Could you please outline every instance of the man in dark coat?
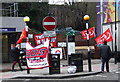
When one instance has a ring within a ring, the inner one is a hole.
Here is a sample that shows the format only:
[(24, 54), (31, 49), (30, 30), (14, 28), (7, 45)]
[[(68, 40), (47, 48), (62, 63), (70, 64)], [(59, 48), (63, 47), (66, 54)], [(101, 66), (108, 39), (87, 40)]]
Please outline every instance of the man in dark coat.
[(16, 63), (18, 63), (21, 71), (23, 70), (21, 66), (20, 59), (19, 61), (20, 51), (20, 45), (18, 45), (20, 44), (16, 45), (16, 47), (15, 47), (10, 51), (12, 51), (11, 54), (13, 58), (12, 71), (14, 72), (15, 71), (14, 68)]
[(110, 46), (107, 45), (107, 41), (104, 41), (104, 46), (103, 44), (100, 48), (100, 55), (102, 59), (102, 64), (101, 71), (104, 72), (104, 65), (106, 62), (106, 71), (109, 72), (109, 61), (111, 57), (111, 51)]

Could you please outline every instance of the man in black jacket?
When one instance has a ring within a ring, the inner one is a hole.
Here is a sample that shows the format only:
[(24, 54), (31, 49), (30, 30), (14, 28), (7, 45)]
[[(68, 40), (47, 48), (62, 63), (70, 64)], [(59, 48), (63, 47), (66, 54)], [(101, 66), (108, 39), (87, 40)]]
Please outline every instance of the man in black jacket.
[(23, 70), (21, 66), (20, 59), (19, 61), (20, 51), (20, 45), (18, 44), (17, 43), (16, 47), (15, 47), (11, 50), (12, 52), (11, 53), (13, 58), (12, 71), (14, 72), (15, 71), (14, 68), (16, 63), (18, 63), (21, 71)]
[(101, 71), (104, 72), (104, 65), (106, 62), (106, 71), (109, 72), (109, 61), (111, 57), (111, 51), (110, 46), (107, 45), (107, 41), (104, 41), (104, 46), (103, 44), (100, 48), (100, 55), (102, 59), (102, 64)]

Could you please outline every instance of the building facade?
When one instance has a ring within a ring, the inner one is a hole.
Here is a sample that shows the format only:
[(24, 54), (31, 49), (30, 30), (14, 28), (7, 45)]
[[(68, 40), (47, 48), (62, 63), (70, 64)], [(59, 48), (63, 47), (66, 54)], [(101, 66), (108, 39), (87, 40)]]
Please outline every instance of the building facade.
[[(105, 23), (107, 24), (103, 24), (103, 32), (104, 32), (109, 28), (110, 28), (112, 35), (113, 39), (114, 40), (108, 43), (110, 46), (113, 52), (114, 50), (115, 52), (115, 23)], [(120, 25), (120, 22), (117, 22), (116, 25), (117, 30), (116, 31), (116, 39), (117, 51), (120, 51), (120, 27), (119, 29)]]
[[(120, 36), (119, 31), (120, 33), (120, 27), (119, 29), (120, 25), (120, 1), (118, 0), (119, 1), (112, 0), (108, 0), (107, 2), (104, 0), (102, 1), (104, 2), (98, 2), (96, 3), (97, 7), (96, 5), (97, 9), (97, 38), (99, 36), (109, 28), (110, 28), (112, 35), (113, 39), (114, 40), (108, 43), (110, 46), (113, 52), (114, 50), (115, 52), (115, 31), (116, 31), (116, 43), (117, 47), (117, 51), (120, 51), (120, 46), (119, 39), (120, 41)], [(117, 30), (116, 30), (115, 29), (115, 22), (116, 20), (116, 24)]]
[(23, 18), (24, 17), (0, 17), (0, 23), (1, 21), (0, 28), (0, 33), (1, 33), (0, 37), (1, 41), (0, 39), (1, 43), (1, 52), (3, 53), (0, 54), (2, 57), (2, 62), (10, 62), (11, 58), (10, 57), (10, 52), (12, 45), (12, 44), (16, 44), (17, 40), (18, 40), (21, 33), (25, 26), (25, 24)]

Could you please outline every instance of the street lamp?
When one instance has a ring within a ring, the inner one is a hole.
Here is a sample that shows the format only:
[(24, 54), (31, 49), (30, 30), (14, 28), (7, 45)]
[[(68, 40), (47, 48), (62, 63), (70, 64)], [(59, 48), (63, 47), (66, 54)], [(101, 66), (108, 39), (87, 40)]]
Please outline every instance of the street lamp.
[[(24, 19), (26, 31), (26, 38), (28, 42), (28, 25), (27, 24), (30, 20), (31, 19), (27, 16), (25, 16)], [(27, 67), (27, 74), (30, 74), (30, 70), (28, 69), (28, 65)], [(26, 46), (27, 46), (27, 45), (26, 44)]]
[(27, 24), (30, 20), (31, 19), (27, 16), (25, 16), (24, 19), (26, 31), (27, 32), (26, 37), (28, 41), (28, 25)]
[(24, 17), (25, 26), (27, 34), (26, 36), (28, 41), (28, 25), (27, 24), (30, 20), (31, 19), (27, 16)]
[(90, 54), (89, 41), (89, 37), (88, 26), (88, 22), (90, 18), (87, 14), (86, 16), (85, 14), (84, 19), (86, 22), (87, 35), (88, 48), (88, 67), (90, 73), (91, 71), (91, 61)]
[(24, 22), (29, 22), (30, 20), (31, 19), (27, 16), (24, 17)]

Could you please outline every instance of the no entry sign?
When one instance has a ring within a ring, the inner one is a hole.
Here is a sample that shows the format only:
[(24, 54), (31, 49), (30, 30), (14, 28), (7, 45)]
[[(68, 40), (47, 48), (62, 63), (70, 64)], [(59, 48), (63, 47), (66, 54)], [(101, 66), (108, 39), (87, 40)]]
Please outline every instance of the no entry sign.
[(43, 26), (46, 30), (51, 31), (54, 29), (55, 29), (56, 25), (56, 21), (54, 17), (48, 16), (44, 18), (43, 21)]

